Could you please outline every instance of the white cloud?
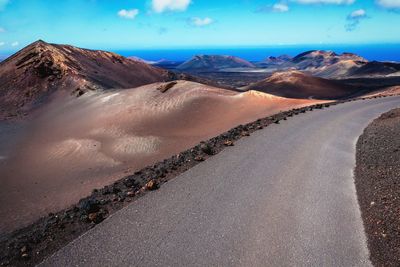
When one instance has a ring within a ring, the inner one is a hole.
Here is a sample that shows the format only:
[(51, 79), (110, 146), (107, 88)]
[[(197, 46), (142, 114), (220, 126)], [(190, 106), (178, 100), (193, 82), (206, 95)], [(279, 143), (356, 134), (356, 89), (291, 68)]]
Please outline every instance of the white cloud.
[(14, 47), (19, 45), (19, 42), (17, 41), (14, 42), (10, 45)]
[(285, 0), (280, 2), (278, 2), (272, 5), (268, 5), (262, 6), (255, 11), (256, 12), (261, 13), (265, 12), (267, 13), (271, 12), (280, 13), (288, 12), (289, 11), (289, 7)]
[(2, 33), (6, 31), (4, 28), (0, 27), (0, 33)]
[(195, 17), (194, 17), (189, 20), (189, 24), (193, 26), (199, 27), (203, 27), (211, 24), (215, 21), (214, 20), (208, 17), (203, 18)]
[(363, 9), (358, 9), (360, 10), (356, 10), (352, 12), (349, 16), (349, 18), (361, 18), (366, 16), (366, 11)]
[(5, 42), (0, 42), (0, 46), (4, 46), (5, 44)]
[(287, 4), (283, 3), (277, 3), (272, 6), (272, 10), (275, 12), (285, 12), (289, 11), (289, 6)]
[(346, 4), (348, 5), (352, 4), (357, 0), (291, 0), (293, 1), (302, 4), (331, 4), (342, 5)]
[(121, 18), (131, 19), (135, 19), (135, 17), (139, 14), (139, 10), (137, 9), (125, 10), (127, 9), (123, 9), (118, 12), (118, 16), (123, 17)]
[(167, 11), (185, 11), (191, 3), (191, 0), (152, 0), (152, 7), (155, 12), (160, 13)]
[(377, 4), (385, 8), (393, 9), (400, 8), (400, 0), (376, 0)]
[(358, 26), (359, 25), (361, 20), (368, 18), (367, 15), (366, 11), (363, 9), (359, 9), (350, 13), (347, 17), (347, 22), (345, 26), (345, 29), (350, 32), (350, 31), (354, 31)]

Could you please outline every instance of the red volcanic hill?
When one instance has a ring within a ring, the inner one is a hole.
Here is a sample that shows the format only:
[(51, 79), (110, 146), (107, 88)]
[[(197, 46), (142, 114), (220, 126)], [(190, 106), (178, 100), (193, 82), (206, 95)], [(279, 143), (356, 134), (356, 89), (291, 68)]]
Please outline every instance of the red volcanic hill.
[(314, 50), (302, 53), (292, 59), (292, 64), (296, 69), (306, 71), (311, 73), (315, 76), (326, 78), (340, 79), (347, 78), (374, 77), (381, 77), (389, 75), (398, 76), (400, 71), (400, 64), (395, 62), (382, 62), (374, 61), (370, 62), (366, 59), (355, 54), (349, 53), (337, 54), (331, 51)]
[(31, 44), (0, 63), (0, 119), (29, 111), (38, 104), (43, 102), (56, 91), (61, 91), (71, 94), (80, 95), (89, 90), (117, 88), (130, 88), (157, 82), (166, 81), (175, 78), (174, 74), (162, 69), (148, 65), (143, 62), (131, 60), (110, 52), (83, 49), (67, 45), (50, 44), (40, 40)]
[(351, 60), (352, 61), (367, 62), (367, 60), (355, 54), (350, 53), (336, 54), (335, 52), (331, 51), (315, 50), (311, 50), (313, 51), (308, 51), (300, 54), (293, 58), (292, 62), (297, 64), (298, 67), (303, 69), (324, 67), (335, 64), (341, 61), (347, 61)]
[(338, 81), (321, 78), (308, 75), (299, 71), (288, 71), (284, 72), (279, 72), (275, 73), (270, 77), (259, 82), (254, 83), (245, 88), (248, 90), (255, 90), (279, 96), (291, 98), (296, 98), (335, 99), (345, 97), (353, 94), (357, 92), (357, 88), (338, 82)]
[(232, 56), (216, 55), (198, 55), (178, 66), (177, 69), (184, 71), (219, 71), (224, 69), (233, 68), (253, 68), (256, 66), (251, 63), (243, 59), (236, 57)]
[(353, 71), (368, 63), (366, 59), (355, 54), (349, 53), (337, 54), (331, 51), (314, 50), (312, 51), (304, 52), (293, 58), (292, 63), (295, 63), (296, 69), (305, 71), (310, 72), (315, 76), (326, 78), (345, 78), (351, 76)]

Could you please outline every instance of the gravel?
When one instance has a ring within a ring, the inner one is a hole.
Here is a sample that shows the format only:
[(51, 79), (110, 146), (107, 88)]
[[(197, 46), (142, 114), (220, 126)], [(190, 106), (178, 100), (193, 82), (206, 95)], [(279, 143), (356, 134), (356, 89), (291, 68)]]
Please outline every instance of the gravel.
[(400, 266), (400, 137), (400, 109), (395, 109), (383, 115), (371, 123), (365, 130), (363, 134), (358, 140), (356, 157), (357, 161), (357, 166), (355, 172), (355, 177), (356, 187), (368, 240), (368, 244), (371, 255), (371, 260), (375, 266)]

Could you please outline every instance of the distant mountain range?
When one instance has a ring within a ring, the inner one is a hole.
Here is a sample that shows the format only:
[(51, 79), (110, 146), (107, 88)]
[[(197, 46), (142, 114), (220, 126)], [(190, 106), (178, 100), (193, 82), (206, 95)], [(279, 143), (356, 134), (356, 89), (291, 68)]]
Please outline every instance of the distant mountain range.
[[(344, 97), (357, 92), (358, 83), (353, 86), (331, 80), (336, 79), (377, 78), (387, 78), (400, 76), (400, 63), (369, 61), (357, 55), (349, 53), (337, 54), (331, 51), (314, 50), (302, 53), (294, 57), (284, 55), (277, 57), (270, 57), (261, 62), (250, 62), (234, 56), (216, 55), (202, 55), (196, 56), (181, 64), (164, 60), (157, 62), (147, 62), (136, 57), (126, 58), (111, 52), (83, 49), (67, 45), (50, 44), (40, 40), (31, 44), (0, 63), (0, 119), (17, 116), (29, 112), (52, 98), (62, 95), (71, 96), (80, 96), (90, 91), (100, 90), (133, 88), (148, 84), (178, 80), (186, 80), (221, 88), (234, 84), (229, 82), (233, 77), (238, 81), (243, 80), (246, 86), (240, 90), (257, 90), (286, 97), (303, 98), (333, 98)], [(229, 72), (233, 73), (223, 87), (219, 80), (214, 78), (219, 75)], [(255, 74), (256, 80), (248, 78), (251, 73)], [(208, 76), (199, 75), (204, 72), (212, 74)], [(379, 85), (374, 85), (374, 89), (379, 86), (380, 81), (373, 81)], [(395, 81), (387, 85), (397, 85)], [(175, 71), (168, 70), (172, 65)], [(167, 66), (165, 69), (156, 66)]]
[(192, 73), (207, 72), (213, 71), (216, 72), (254, 72), (256, 71), (269, 73), (277, 71), (296, 70), (302, 71), (318, 77), (333, 79), (341, 79), (367, 77), (400, 76), (400, 64), (392, 62), (380, 62), (374, 61), (370, 62), (366, 59), (355, 54), (349, 53), (337, 54), (331, 51), (311, 50), (300, 54), (294, 57), (284, 55), (277, 57), (270, 57), (260, 62), (250, 62), (240, 58), (231, 56), (209, 55), (203, 55), (195, 56), (191, 59), (175, 67), (176, 70)]

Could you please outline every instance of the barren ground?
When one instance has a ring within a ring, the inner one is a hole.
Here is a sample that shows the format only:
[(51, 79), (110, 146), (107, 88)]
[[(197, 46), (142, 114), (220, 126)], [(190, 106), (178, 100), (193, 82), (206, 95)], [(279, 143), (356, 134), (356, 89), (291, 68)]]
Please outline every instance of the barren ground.
[(368, 126), (359, 140), (357, 146), (357, 166), (355, 174), (357, 191), (369, 244), (371, 255), (371, 259), (375, 266), (400, 266), (400, 152), (400, 109), (395, 109), (381, 116)]
[(108, 185), (128, 174), (176, 154), (235, 126), (285, 110), (320, 102), (318, 101), (287, 99), (256, 92), (239, 93), (185, 81), (181, 81), (172, 88), (163, 93), (156, 89), (163, 84), (154, 84), (138, 88), (84, 95), (78, 99), (72, 98), (66, 102), (64, 98), (56, 99), (27, 121), (15, 124), (0, 125), (0, 173), (2, 173), (0, 191), (0, 234), (29, 224), (46, 214), (64, 209), (90, 194), (93, 189)]

